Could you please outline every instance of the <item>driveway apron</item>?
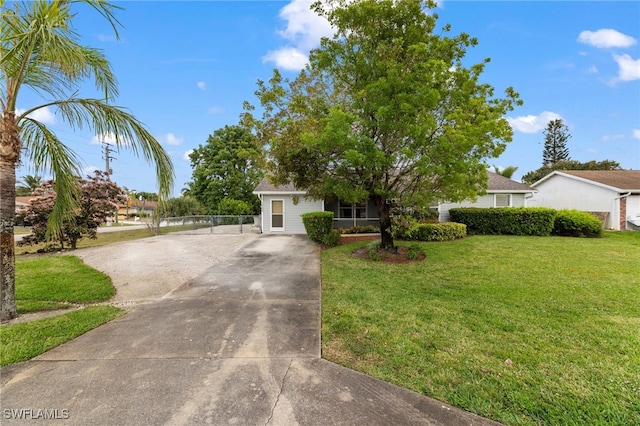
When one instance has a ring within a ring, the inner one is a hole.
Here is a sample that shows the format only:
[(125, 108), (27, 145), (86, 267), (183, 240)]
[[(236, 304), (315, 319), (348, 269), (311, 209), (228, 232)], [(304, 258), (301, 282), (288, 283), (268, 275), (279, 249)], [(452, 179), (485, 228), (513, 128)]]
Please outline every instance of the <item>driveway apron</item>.
[(319, 248), (300, 236), (271, 236), (263, 235), (230, 255), (224, 264), (219, 264), (155, 302), (135, 307), (127, 314), (25, 363), (2, 368), (2, 387), (0, 392), (1, 424), (24, 424), (24, 420), (57, 418), (56, 423), (86, 425), (279, 425), (496, 424), (490, 421), (439, 402), (341, 367), (320, 358), (320, 304), (321, 294)]

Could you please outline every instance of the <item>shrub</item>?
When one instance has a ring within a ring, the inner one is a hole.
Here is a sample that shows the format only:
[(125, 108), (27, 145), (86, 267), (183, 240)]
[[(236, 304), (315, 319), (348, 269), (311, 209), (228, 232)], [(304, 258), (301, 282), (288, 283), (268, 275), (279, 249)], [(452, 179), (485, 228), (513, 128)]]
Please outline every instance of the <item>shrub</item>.
[(322, 243), (328, 246), (329, 246), (333, 247), (338, 245), (340, 241), (341, 235), (341, 234), (338, 230), (334, 229), (332, 229), (329, 233), (324, 235), (322, 239)]
[(333, 212), (321, 211), (313, 212), (304, 213), (301, 215), (304, 226), (309, 239), (318, 243), (322, 243), (325, 236), (331, 232), (333, 228), (333, 219), (334, 215)]
[(372, 233), (377, 233), (379, 232), (379, 228), (375, 226), (371, 225), (366, 225), (368, 226), (355, 226), (347, 228), (338, 228), (337, 230), (342, 234), (351, 234)]
[(462, 223), (466, 225), (468, 234), (486, 234), (527, 235), (546, 236), (550, 235), (553, 229), (554, 219), (557, 213), (555, 210), (548, 208), (455, 208), (450, 210), (450, 219), (454, 222)]
[(392, 217), (392, 234), (393, 238), (404, 239), (409, 239), (408, 235), (410, 230), (418, 224), (418, 220), (414, 217), (409, 215), (397, 215)]
[(581, 237), (601, 237), (603, 230), (603, 224), (598, 218), (586, 212), (575, 210), (561, 210), (558, 211), (554, 221), (553, 234), (562, 236)]
[(413, 244), (408, 247), (407, 254), (407, 258), (411, 260), (417, 259), (419, 255), (423, 254), (423, 250), (422, 249), (419, 245)]
[(422, 223), (416, 225), (407, 232), (407, 239), (421, 241), (451, 241), (457, 239), (466, 237), (466, 225), (460, 223), (446, 222), (444, 223), (438, 223), (434, 224), (430, 223)]

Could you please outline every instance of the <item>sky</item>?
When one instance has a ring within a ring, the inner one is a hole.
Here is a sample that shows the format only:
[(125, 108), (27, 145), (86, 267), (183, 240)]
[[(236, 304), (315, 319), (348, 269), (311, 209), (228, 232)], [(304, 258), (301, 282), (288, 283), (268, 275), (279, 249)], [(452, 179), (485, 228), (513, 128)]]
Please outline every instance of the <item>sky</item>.
[[(571, 136), (567, 144), (571, 158), (580, 161), (615, 160), (625, 169), (640, 169), (640, 1), (466, 1), (444, 0), (438, 2), (438, 28), (451, 23), (451, 36), (464, 32), (478, 39), (479, 44), (468, 51), (464, 62), (467, 67), (490, 57), (480, 81), (495, 87), (495, 95), (501, 98), (509, 85), (519, 93), (524, 103), (506, 116), (514, 131), (513, 140), (499, 158), (486, 160), (491, 167), (517, 166), (514, 180), (541, 166), (544, 143), (543, 131), (550, 120), (563, 119)], [(79, 8), (74, 24), (84, 44), (101, 49), (109, 60), (118, 79), (120, 95), (113, 103), (125, 107), (143, 122), (171, 156), (176, 174), (173, 195), (178, 197), (192, 177), (192, 169), (187, 154), (203, 144), (215, 130), (238, 123), (244, 100), (256, 105), (257, 80), (268, 80), (276, 67), (285, 77), (294, 78), (305, 65), (309, 50), (319, 46), (320, 37), (332, 35), (330, 24), (309, 10), (309, 0), (288, 1), (127, 1), (114, 3), (125, 8), (116, 14), (123, 26), (118, 40), (102, 17), (89, 8)], [(72, 131), (62, 123), (53, 110), (40, 110), (36, 117), (49, 125), (68, 146), (82, 158), (84, 173), (106, 168), (101, 141), (109, 141), (109, 135), (96, 135), (88, 131)], [(131, 190), (157, 192), (154, 167), (127, 151), (111, 153), (112, 181)], [(47, 101), (33, 92), (23, 91), (17, 107), (24, 110)], [(81, 97), (98, 97), (92, 82), (78, 88)], [(17, 171), (18, 178), (35, 172), (26, 161)]]

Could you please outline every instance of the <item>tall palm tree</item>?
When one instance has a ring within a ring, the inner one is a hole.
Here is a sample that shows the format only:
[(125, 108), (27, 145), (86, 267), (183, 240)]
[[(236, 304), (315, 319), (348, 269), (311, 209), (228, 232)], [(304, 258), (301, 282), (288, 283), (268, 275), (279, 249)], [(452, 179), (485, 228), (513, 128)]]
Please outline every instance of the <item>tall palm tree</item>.
[[(72, 20), (76, 12), (71, 9), (79, 3), (87, 4), (101, 14), (109, 23), (118, 37), (119, 23), (114, 14), (119, 8), (105, 0), (39, 0), (31, 2), (12, 2), (5, 6), (4, 1), (0, 0), (1, 13), (0, 34), (0, 137), (0, 321), (17, 316), (15, 301), (15, 258), (13, 232), (15, 205), (16, 168), (23, 154), (31, 161), (37, 171), (47, 171), (55, 180), (56, 204), (49, 222), (49, 231), (52, 238), (56, 236), (63, 218), (77, 206), (78, 194), (75, 177), (80, 175), (78, 156), (44, 124), (34, 119), (31, 114), (42, 108), (55, 108), (58, 116), (73, 129), (87, 126), (99, 134), (115, 134), (117, 147), (127, 148), (155, 165), (160, 194), (167, 198), (173, 184), (173, 167), (169, 157), (162, 147), (138, 120), (124, 109), (108, 103), (118, 95), (116, 80), (109, 63), (101, 51), (79, 44), (79, 35), (73, 31)], [(22, 112), (15, 110), (21, 89), (27, 87), (48, 98), (44, 103)], [(103, 99), (78, 98), (75, 91), (85, 79), (93, 80)]]
[(41, 176), (35, 175), (26, 175), (21, 178), (20, 183), (28, 190), (30, 194), (36, 189), (42, 186), (43, 182), (43, 180)]
[(519, 168), (516, 166), (508, 166), (503, 169), (501, 169), (497, 166), (494, 165), (494, 169), (495, 173), (507, 178), (511, 179), (511, 178), (515, 172)]

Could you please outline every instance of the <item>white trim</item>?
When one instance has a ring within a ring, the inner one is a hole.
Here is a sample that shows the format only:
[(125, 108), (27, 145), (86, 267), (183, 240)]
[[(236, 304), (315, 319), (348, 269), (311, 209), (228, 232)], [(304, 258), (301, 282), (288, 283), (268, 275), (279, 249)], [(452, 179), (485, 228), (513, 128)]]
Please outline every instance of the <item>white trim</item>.
[[(511, 207), (513, 206), (513, 198), (511, 193), (495, 193), (493, 194), (494, 208), (498, 208)], [(508, 197), (508, 205), (506, 206), (498, 206), (497, 203), (497, 195), (507, 195)]]
[[(270, 225), (270, 232), (284, 232), (285, 230), (285, 200), (283, 199), (271, 199), (270, 202), (270, 215), (269, 219)], [(274, 217), (273, 209), (273, 205), (274, 201), (278, 201), (282, 203), (282, 227), (274, 227), (273, 224), (273, 215)]]
[(263, 195), (305, 195), (308, 193), (305, 191), (253, 191), (253, 194), (258, 196)]
[(638, 190), (632, 189), (624, 189), (616, 187), (599, 182), (590, 179), (577, 176), (561, 172), (562, 171), (553, 171), (553, 172), (539, 180), (531, 185), (531, 187), (535, 187), (545, 181), (551, 179), (551, 177), (556, 175), (565, 177), (574, 180), (590, 184), (594, 186), (604, 188), (615, 192), (622, 193), (629, 191), (634, 192)]

